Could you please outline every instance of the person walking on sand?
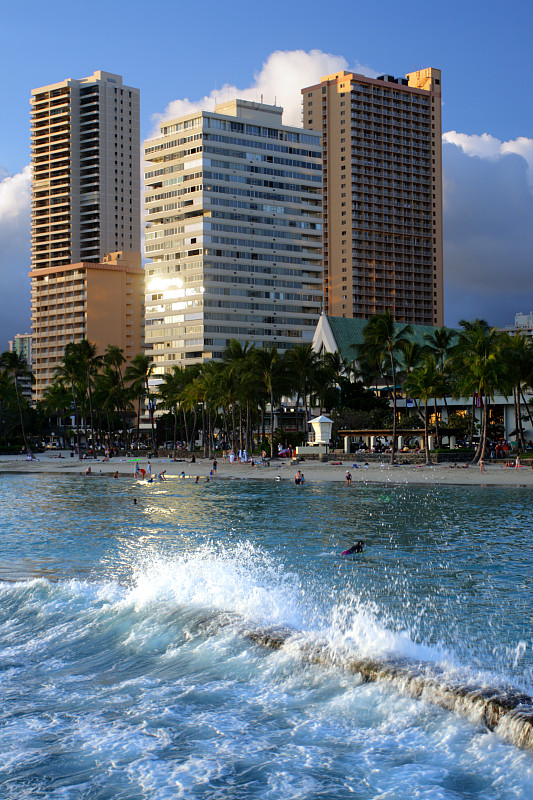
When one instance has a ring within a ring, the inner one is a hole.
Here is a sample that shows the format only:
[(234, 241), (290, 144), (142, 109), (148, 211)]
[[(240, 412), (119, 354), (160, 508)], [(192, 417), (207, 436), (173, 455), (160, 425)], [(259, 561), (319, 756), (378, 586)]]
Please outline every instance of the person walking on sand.
[(216, 475), (216, 474), (218, 463), (216, 459), (217, 458), (215, 458), (212, 463), (212, 471), (214, 478)]

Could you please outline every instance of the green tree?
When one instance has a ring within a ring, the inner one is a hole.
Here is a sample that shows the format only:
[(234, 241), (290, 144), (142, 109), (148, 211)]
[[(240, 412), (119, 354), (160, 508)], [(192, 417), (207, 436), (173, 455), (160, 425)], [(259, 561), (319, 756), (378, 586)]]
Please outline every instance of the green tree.
[(421, 401), (424, 407), (424, 415), (423, 413), (424, 425), (425, 459), (426, 464), (432, 464), (431, 460), (429, 444), (429, 400), (436, 395), (440, 374), (434, 358), (428, 356), (423, 363), (415, 367), (406, 377), (404, 383), (404, 390), (411, 396)]
[(23, 411), (23, 404), (19, 384), (19, 380), (33, 376), (24, 357), (18, 353), (6, 351), (0, 357), (0, 363), (4, 370), (13, 380), (23, 440), (28, 455), (34, 457), (27, 439)]
[(151, 445), (152, 451), (156, 448), (154, 421), (154, 410), (150, 390), (149, 381), (155, 370), (155, 365), (150, 357), (144, 354), (138, 354), (133, 359), (130, 365), (125, 369), (124, 380), (130, 383), (133, 395), (138, 401), (137, 426), (137, 441), (139, 444), (140, 436), (140, 428), (141, 404), (143, 399), (147, 399), (152, 431), (152, 440)]
[(502, 334), (495, 328), (489, 328), (484, 320), (476, 320), (471, 322), (464, 321), (460, 323), (463, 329), (459, 334), (457, 343), (450, 358), (452, 369), (456, 376), (455, 396), (479, 395), (482, 411), (482, 419), (479, 444), (473, 460), (474, 462), (485, 457), (487, 438), (488, 414), (488, 403), (497, 391), (504, 391), (505, 383), (505, 366), (501, 357)]
[(397, 439), (396, 435), (397, 413), (397, 386), (398, 360), (403, 350), (409, 343), (413, 330), (411, 325), (400, 326), (396, 324), (390, 310), (372, 317), (363, 330), (363, 344), (357, 348), (362, 359), (368, 363), (376, 364), (383, 378), (387, 375), (387, 367), (390, 371), (390, 389), (393, 405), (392, 445), (391, 452), (391, 463), (394, 463)]

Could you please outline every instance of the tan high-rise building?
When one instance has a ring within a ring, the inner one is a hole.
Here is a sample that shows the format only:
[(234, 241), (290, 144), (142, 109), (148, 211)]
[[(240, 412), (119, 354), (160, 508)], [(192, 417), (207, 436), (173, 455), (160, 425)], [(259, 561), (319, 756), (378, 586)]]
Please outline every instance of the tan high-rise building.
[(84, 262), (34, 270), (30, 274), (32, 285), (33, 372), (35, 377), (34, 393), (37, 400), (42, 399), (45, 390), (53, 381), (56, 368), (62, 360), (67, 343), (87, 339), (97, 346), (98, 354), (103, 354), (108, 344), (122, 348), (127, 362), (142, 351), (144, 328), (144, 271), (141, 266), (141, 254), (124, 254), (119, 252), (106, 255), (101, 262)]
[[(31, 100), (32, 204), (31, 218), (32, 266), (32, 323), (34, 327), (34, 367), (37, 375), (36, 394), (38, 400), (53, 377), (54, 371), (63, 354), (59, 347), (87, 336), (91, 337), (90, 319), (101, 318), (104, 307), (113, 315), (128, 305), (118, 292), (117, 274), (125, 270), (125, 263), (140, 269), (140, 135), (139, 90), (122, 84), (121, 76), (97, 70), (93, 75), (79, 80), (71, 79), (32, 90)], [(91, 336), (103, 346), (121, 343), (115, 339), (104, 341), (103, 333), (113, 327), (111, 320)], [(113, 270), (101, 268), (106, 254), (122, 253)], [(133, 315), (140, 326), (132, 338), (142, 345), (141, 303)], [(81, 264), (87, 291), (83, 296), (77, 291)], [(46, 280), (58, 289), (57, 298), (43, 291)], [(99, 291), (88, 291), (97, 274), (102, 282)], [(59, 290), (64, 285), (73, 286), (73, 293), (63, 296)], [(82, 309), (86, 317), (84, 325), (72, 315)], [(65, 300), (65, 320), (61, 320), (60, 296)]]
[(390, 308), (397, 321), (427, 325), (443, 325), (442, 170), (441, 151), (441, 70), (429, 68), (408, 74), (405, 79), (382, 76), (376, 79), (343, 71), (322, 78), (321, 83), (302, 90), (304, 127), (322, 131), (324, 190), (324, 305), (329, 316), (367, 318)]

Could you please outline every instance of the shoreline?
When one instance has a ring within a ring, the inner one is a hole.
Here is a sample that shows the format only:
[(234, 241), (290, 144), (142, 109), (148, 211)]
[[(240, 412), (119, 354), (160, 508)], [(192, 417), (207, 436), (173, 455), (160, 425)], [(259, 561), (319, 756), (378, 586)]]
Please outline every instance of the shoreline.
[[(211, 480), (229, 479), (280, 480), (293, 483), (295, 471), (300, 470), (306, 477), (306, 483), (338, 483), (346, 485), (345, 475), (348, 470), (352, 475), (351, 487), (361, 483), (408, 485), (506, 486), (525, 488), (533, 486), (533, 469), (530, 464), (517, 469), (495, 463), (486, 465), (482, 474), (477, 465), (452, 467), (450, 463), (411, 466), (407, 465), (395, 466), (385, 463), (372, 462), (366, 467), (359, 465), (355, 469), (353, 460), (346, 459), (334, 464), (306, 460), (295, 465), (289, 460), (274, 460), (269, 467), (223, 462), (219, 458), (216, 476), (211, 478), (212, 459), (197, 458), (193, 465), (186, 461), (173, 461), (167, 458), (150, 459), (155, 483), (160, 483), (157, 479), (157, 474), (165, 469), (167, 479), (179, 479), (182, 472), (186, 474), (185, 480), (195, 480), (197, 475), (203, 483), (209, 476)], [(117, 471), (119, 479), (129, 478), (136, 480), (133, 473), (136, 462), (145, 469), (149, 459), (143, 458), (127, 460), (124, 456), (105, 461), (94, 459), (81, 460), (71, 458), (67, 450), (61, 459), (56, 455), (40, 454), (37, 461), (29, 461), (23, 456), (0, 456), (0, 479), (2, 474), (77, 474), (89, 478), (104, 475), (111, 477)], [(93, 471), (91, 476), (85, 475), (88, 466)]]

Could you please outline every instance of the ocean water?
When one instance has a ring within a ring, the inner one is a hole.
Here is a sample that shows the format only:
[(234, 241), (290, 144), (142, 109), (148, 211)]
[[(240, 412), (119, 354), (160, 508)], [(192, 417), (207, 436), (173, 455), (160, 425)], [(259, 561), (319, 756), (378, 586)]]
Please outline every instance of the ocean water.
[[(310, 663), (295, 644), (273, 652), (249, 640), (245, 631), (285, 627), (353, 654), (423, 659), (487, 684), (507, 681), (533, 695), (532, 492), (524, 488), (346, 486), (218, 479), (209, 483), (171, 480), (164, 484), (142, 485), (124, 477), (0, 475), (0, 799), (57, 798), (72, 800), (199, 798), (221, 799), (364, 798), (370, 800), (485, 800), (533, 798), (533, 753), (520, 750), (473, 721), (407, 696), (387, 684), (365, 683), (341, 667)], [(361, 537), (368, 544), (363, 554), (344, 560), (339, 553)]]

